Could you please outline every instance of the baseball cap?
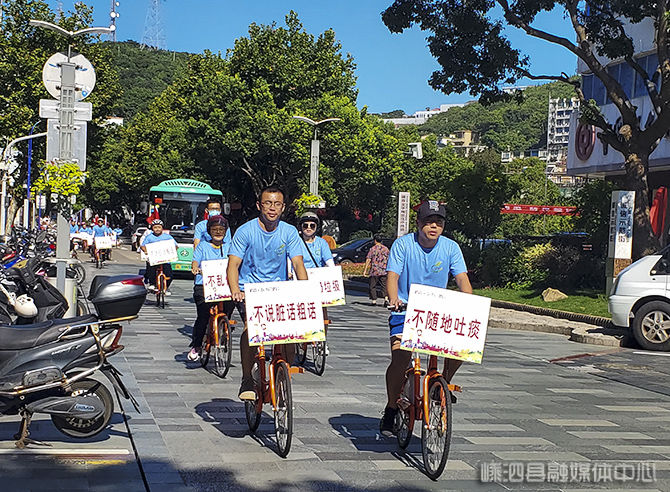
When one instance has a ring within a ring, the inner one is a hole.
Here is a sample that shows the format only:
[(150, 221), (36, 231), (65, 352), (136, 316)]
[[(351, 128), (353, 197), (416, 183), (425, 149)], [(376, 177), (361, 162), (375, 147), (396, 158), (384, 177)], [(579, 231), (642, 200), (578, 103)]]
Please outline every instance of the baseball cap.
[(432, 215), (436, 215), (446, 220), (446, 211), (445, 207), (434, 200), (427, 200), (422, 203), (419, 207), (417, 216), (420, 221)]

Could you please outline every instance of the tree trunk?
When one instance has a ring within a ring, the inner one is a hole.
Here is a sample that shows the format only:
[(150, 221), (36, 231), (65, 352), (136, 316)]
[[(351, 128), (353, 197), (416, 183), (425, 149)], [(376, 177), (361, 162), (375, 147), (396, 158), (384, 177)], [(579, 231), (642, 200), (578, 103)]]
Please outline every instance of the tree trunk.
[(16, 217), (16, 215), (19, 209), (19, 204), (17, 200), (10, 194), (10, 204), (8, 208), (7, 214), (7, 218), (5, 234), (10, 234), (12, 226)]
[[(635, 191), (635, 207), (633, 225), (633, 238), (632, 259), (634, 261), (646, 255), (654, 253), (660, 249), (660, 240), (654, 235), (650, 219), (650, 205), (647, 173), (648, 169), (648, 156), (639, 154), (632, 154), (626, 158), (626, 176), (624, 182), (626, 190)], [(662, 235), (668, 232), (662, 231)]]

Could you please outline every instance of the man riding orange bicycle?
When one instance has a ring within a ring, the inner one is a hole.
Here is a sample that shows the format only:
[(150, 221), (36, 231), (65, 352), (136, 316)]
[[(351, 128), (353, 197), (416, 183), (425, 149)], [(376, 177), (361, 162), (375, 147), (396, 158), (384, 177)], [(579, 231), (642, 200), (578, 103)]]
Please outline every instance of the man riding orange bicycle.
[[(418, 232), (405, 235), (397, 239), (392, 246), (387, 266), (389, 305), (397, 309), (407, 304), (411, 284), (418, 284), (446, 288), (450, 276), (453, 277), (460, 291), (466, 293), (473, 293), (463, 255), (457, 243), (443, 236), (446, 216), (445, 207), (431, 200), (420, 204), (417, 218)], [(395, 433), (395, 423), (398, 410), (398, 400), (404, 385), (406, 373), (412, 356), (411, 352), (400, 349), (406, 312), (392, 312), (389, 319), (391, 352), (391, 362), (386, 370), (387, 403), (380, 425), (380, 432), (388, 438)], [(445, 359), (444, 377), (448, 383), (461, 364), (459, 360)]]

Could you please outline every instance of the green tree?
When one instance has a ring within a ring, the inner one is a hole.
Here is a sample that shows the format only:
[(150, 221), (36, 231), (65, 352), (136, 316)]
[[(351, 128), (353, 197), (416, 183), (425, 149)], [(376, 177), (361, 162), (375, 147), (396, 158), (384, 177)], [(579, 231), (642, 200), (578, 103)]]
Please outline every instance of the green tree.
[[(625, 187), (636, 192), (633, 256), (637, 258), (657, 248), (659, 244), (653, 233), (649, 217), (650, 193), (648, 182), (649, 157), (670, 127), (670, 76), (669, 13), (667, 0), (596, 0), (585, 2), (574, 0), (547, 0), (539, 1), (517, 0), (438, 0), (430, 2), (411, 0), (396, 0), (381, 16), (391, 32), (400, 32), (416, 24), (432, 34), (428, 37), (429, 48), (442, 67), (431, 76), (430, 85), (446, 93), (469, 91), (472, 95), (481, 95), (481, 101), (487, 103), (512, 97), (501, 90), (501, 84), (513, 84), (525, 77), (536, 80), (554, 80), (572, 84), (582, 106), (582, 121), (598, 127), (598, 139), (623, 155), (625, 164)], [(514, 47), (504, 32), (505, 25), (517, 28), (529, 36), (563, 47), (579, 58), (604, 85), (608, 96), (620, 113), (621, 125), (614, 125), (607, 121), (593, 101), (586, 100), (578, 82), (563, 74), (540, 75), (531, 73), (529, 58), (519, 49)], [(637, 116), (636, 109), (621, 85), (608, 71), (600, 56), (622, 60), (642, 78), (656, 113), (653, 121), (648, 124)], [(660, 65), (652, 77), (634, 58), (634, 41), (630, 27), (650, 17), (655, 25), (655, 44)], [(574, 39), (546, 31), (532, 25), (539, 13), (562, 9), (564, 22), (574, 30)]]

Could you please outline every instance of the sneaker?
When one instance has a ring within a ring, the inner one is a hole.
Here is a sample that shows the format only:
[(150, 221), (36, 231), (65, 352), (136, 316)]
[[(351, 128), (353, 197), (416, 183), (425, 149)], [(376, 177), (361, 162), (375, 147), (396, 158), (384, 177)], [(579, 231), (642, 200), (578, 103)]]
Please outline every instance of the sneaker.
[(256, 393), (254, 384), (253, 379), (243, 379), (240, 387), (239, 394), (239, 398), (242, 400), (250, 400), (252, 401), (256, 399)]
[(398, 410), (386, 406), (383, 415), (380, 421), (380, 432), (383, 436), (388, 437), (392, 437), (395, 433), (395, 420)]
[(170, 291), (168, 290), (165, 291), (165, 296), (170, 296), (172, 295)]
[(152, 292), (156, 292), (156, 287), (153, 285), (149, 285), (147, 288), (148, 291), (154, 293)]
[(375, 299), (376, 300), (371, 300), (371, 305), (376, 306), (377, 304), (377, 300)]
[(328, 356), (330, 355), (329, 350), (329, 348), (327, 344), (325, 344), (325, 355)]
[(187, 356), (188, 360), (194, 362), (199, 360), (200, 358), (200, 348), (192, 347)]

